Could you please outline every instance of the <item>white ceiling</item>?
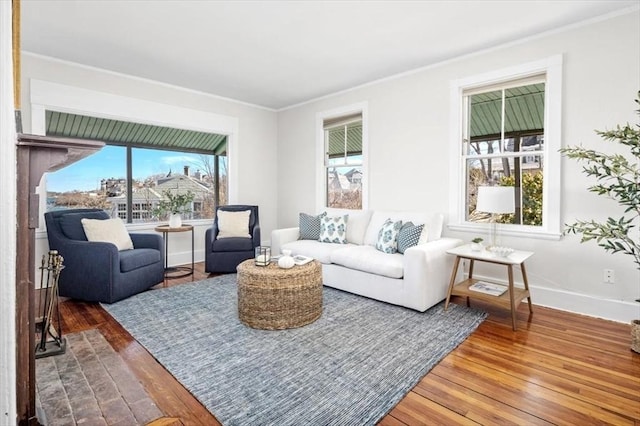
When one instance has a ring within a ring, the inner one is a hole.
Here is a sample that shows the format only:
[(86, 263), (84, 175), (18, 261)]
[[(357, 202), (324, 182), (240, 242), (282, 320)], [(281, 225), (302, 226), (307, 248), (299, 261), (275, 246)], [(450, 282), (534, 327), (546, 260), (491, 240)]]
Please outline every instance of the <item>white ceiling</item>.
[(607, 0), (387, 1), (296, 1), (46, 0), (22, 0), (22, 51), (39, 54), (200, 91), (274, 109), (280, 109), (379, 79), (610, 13), (639, 7), (640, 0)]

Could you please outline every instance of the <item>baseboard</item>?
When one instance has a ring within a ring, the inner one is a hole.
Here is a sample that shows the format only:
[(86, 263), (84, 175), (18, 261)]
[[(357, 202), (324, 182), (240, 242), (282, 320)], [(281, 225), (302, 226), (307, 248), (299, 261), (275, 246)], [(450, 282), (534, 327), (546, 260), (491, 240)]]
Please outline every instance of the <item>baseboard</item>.
[[(640, 303), (634, 302), (600, 298), (593, 296), (562, 290), (530, 285), (530, 289), (534, 305), (542, 306), (623, 323), (629, 323), (634, 319), (640, 319)], [(191, 251), (172, 253), (169, 257), (169, 266), (183, 265), (191, 262)], [(204, 251), (195, 251), (195, 262), (204, 262)], [(474, 275), (475, 278), (498, 282), (506, 284), (505, 280), (497, 280), (493, 277), (479, 276)]]
[[(168, 260), (168, 266), (170, 267), (182, 265), (186, 265), (191, 263), (191, 251), (184, 251), (180, 252), (173, 252), (169, 253)], [(204, 254), (204, 250), (194, 250), (194, 263), (204, 262), (205, 258)]]
[(604, 319), (625, 323), (629, 323), (634, 319), (640, 319), (640, 304), (636, 302), (600, 298), (593, 296), (566, 291), (541, 287), (530, 286), (533, 303), (538, 305)]
[[(640, 303), (609, 299), (599, 298), (594, 296), (562, 290), (536, 286), (529, 284), (533, 304), (560, 310), (603, 319), (624, 323), (629, 323), (634, 319), (640, 319)], [(478, 276), (474, 274), (474, 278), (497, 282), (505, 285), (508, 283), (504, 280), (498, 280), (492, 277), (484, 276)], [(522, 283), (515, 283), (516, 286), (522, 287)]]

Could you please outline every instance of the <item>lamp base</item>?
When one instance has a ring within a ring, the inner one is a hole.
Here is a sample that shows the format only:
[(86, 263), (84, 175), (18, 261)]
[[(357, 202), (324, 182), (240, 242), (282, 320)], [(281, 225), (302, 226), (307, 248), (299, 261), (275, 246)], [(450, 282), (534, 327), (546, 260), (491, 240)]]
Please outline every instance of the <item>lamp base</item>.
[(495, 247), (499, 245), (498, 238), (497, 228), (496, 215), (492, 214), (491, 220), (490, 233), (490, 237), (489, 244), (487, 248), (488, 249)]

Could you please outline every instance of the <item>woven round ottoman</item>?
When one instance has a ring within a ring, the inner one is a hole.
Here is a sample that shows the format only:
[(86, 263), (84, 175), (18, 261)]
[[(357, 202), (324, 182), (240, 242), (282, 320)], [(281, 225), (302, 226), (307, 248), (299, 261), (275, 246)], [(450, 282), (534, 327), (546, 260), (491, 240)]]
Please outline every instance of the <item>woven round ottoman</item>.
[(315, 260), (303, 265), (287, 269), (279, 268), (276, 263), (272, 263), (267, 266), (256, 266), (252, 258), (241, 263), (237, 268), (238, 296), (238, 305), (239, 319), (245, 324), (253, 328), (275, 330), (300, 327), (312, 323), (320, 317), (322, 312), (322, 275), (321, 264)]

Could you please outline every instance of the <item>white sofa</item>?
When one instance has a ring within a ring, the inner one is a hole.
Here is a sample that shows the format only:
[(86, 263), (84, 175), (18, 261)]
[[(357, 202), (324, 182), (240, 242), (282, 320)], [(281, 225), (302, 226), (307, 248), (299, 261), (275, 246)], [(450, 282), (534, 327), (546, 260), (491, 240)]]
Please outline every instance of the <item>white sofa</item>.
[[(282, 249), (290, 249), (294, 255), (299, 254), (312, 257), (322, 263), (323, 279), (324, 285), (423, 312), (445, 298), (453, 264), (454, 256), (446, 254), (446, 250), (463, 244), (462, 240), (442, 237), (443, 214), (428, 215), (423, 213), (391, 211), (351, 210), (326, 208), (328, 216), (349, 215), (346, 232), (347, 244), (326, 243), (313, 240), (299, 240), (299, 227), (273, 230), (271, 240), (271, 248), (274, 255), (280, 254)], [(404, 254), (388, 254), (375, 249), (378, 233), (387, 218), (394, 220), (411, 221), (416, 225), (425, 224), (426, 232), (418, 245), (407, 249)]]

